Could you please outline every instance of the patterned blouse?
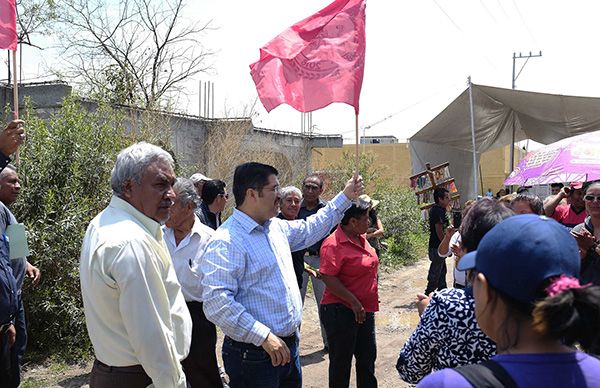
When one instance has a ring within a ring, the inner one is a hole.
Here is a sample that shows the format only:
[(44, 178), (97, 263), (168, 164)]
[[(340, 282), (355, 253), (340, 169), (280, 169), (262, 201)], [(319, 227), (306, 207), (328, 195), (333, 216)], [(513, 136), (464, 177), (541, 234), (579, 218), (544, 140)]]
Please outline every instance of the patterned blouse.
[(436, 293), (432, 297), (430, 302), (425, 310), (417, 327), (401, 350), (396, 366), (401, 378), (408, 383), (416, 384), (424, 377), (433, 371), (476, 363), (490, 358), (495, 355), (496, 346), (480, 329), (475, 317), (474, 300), (471, 289), (459, 289), (449, 288)]

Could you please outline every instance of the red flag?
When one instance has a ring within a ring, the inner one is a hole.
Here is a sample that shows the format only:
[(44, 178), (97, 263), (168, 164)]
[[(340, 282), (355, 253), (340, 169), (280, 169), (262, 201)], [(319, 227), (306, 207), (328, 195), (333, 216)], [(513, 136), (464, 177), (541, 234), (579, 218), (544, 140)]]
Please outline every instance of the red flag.
[(365, 51), (365, 0), (336, 0), (324, 9), (292, 26), (276, 37), (260, 49), (260, 60), (250, 65), (251, 74), (256, 86), (259, 98), (268, 112), (284, 102), (302, 112), (310, 112), (324, 107), (334, 102), (342, 102), (354, 106), (357, 114), (359, 109), (359, 98), (363, 80)]
[(17, 40), (16, 17), (16, 0), (0, 0), (0, 49), (7, 49), (15, 51), (17, 48)]

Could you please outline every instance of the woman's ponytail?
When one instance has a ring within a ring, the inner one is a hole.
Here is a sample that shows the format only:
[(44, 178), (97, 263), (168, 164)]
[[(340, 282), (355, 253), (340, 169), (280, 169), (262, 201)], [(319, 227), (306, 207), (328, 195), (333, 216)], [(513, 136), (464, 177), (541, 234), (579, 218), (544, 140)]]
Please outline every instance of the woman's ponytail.
[(600, 354), (600, 287), (594, 286), (585, 286), (578, 288), (567, 288), (538, 302), (533, 311), (533, 326), (535, 330), (544, 335), (556, 339), (562, 339), (568, 346), (578, 342), (585, 352)]

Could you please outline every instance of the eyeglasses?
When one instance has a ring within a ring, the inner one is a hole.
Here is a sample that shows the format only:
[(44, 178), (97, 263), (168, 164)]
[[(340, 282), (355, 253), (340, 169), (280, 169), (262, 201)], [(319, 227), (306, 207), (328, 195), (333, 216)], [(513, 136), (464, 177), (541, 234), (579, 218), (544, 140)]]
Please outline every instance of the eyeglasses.
[(591, 201), (590, 202), (595, 200), (596, 201), (600, 201), (600, 195), (598, 196), (591, 195), (587, 195), (583, 198), (587, 201)]
[(306, 184), (303, 185), (303, 186), (305, 190), (310, 191), (316, 191), (320, 190), (320, 187), (316, 185)]
[(251, 187), (254, 191), (255, 190), (259, 192), (268, 191), (274, 192), (277, 195), (281, 195), (281, 187), (278, 185), (276, 185), (272, 187), (268, 187), (266, 186), (264, 187), (259, 190), (257, 188)]

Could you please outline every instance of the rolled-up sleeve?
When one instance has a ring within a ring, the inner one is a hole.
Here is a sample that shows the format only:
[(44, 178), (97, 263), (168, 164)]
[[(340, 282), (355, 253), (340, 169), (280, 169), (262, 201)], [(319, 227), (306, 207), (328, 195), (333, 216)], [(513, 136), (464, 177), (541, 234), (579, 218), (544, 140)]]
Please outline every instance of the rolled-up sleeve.
[[(112, 262), (108, 271), (120, 289), (119, 306), (120, 313), (132, 347), (142, 366), (152, 380), (155, 387), (186, 387), (186, 381), (182, 369), (176, 347), (167, 295), (161, 274), (161, 269), (157, 260), (151, 260), (155, 253), (141, 241), (132, 240), (120, 248), (115, 247), (119, 252), (113, 252), (115, 258)], [(108, 256), (110, 252), (102, 253)]]
[(244, 306), (235, 300), (239, 285), (238, 281), (243, 275), (247, 253), (237, 248), (231, 242), (222, 240), (214, 240), (209, 243), (200, 265), (202, 275), (203, 301), (203, 308), (207, 318), (222, 329), (225, 334), (236, 341), (251, 343), (260, 347), (270, 332), (269, 328), (257, 320), (246, 310)]

